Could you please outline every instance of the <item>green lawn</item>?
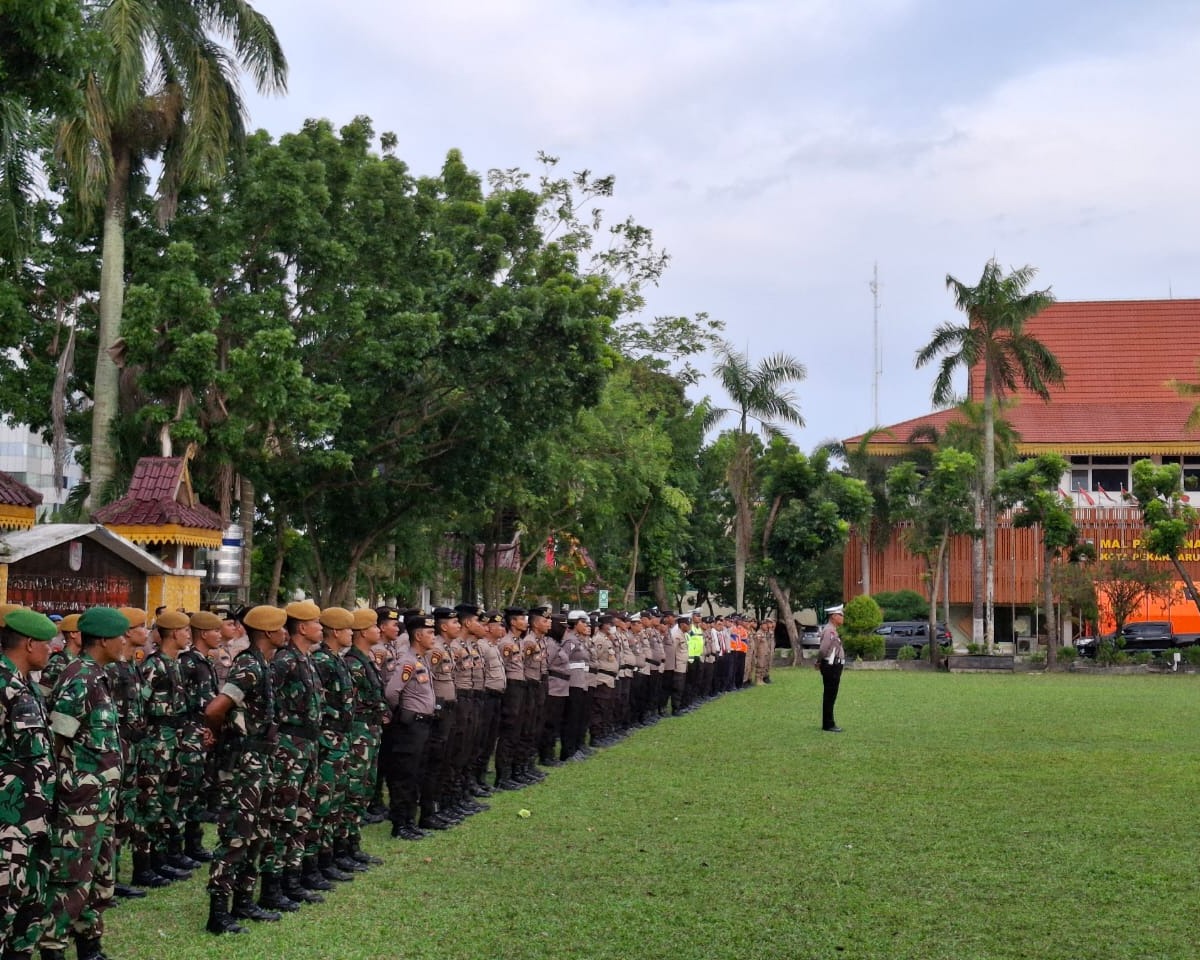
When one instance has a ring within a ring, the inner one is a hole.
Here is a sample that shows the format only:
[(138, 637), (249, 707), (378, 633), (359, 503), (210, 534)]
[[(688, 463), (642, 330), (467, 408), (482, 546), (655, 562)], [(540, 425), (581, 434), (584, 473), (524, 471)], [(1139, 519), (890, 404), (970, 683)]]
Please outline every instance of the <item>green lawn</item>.
[(1195, 914), (1200, 850), (1197, 825), (1200, 676), (949, 675), (914, 672), (847, 672), (838, 709), (841, 736), (818, 730), (820, 679), (812, 669), (778, 670), (773, 684), (722, 698), (691, 715), (642, 731), (587, 762), (556, 770), (543, 785), (493, 798), (492, 809), (455, 830), (415, 844), (388, 840), (385, 826), (370, 827), (367, 846), (387, 863), (338, 888), (326, 903), (220, 941), (202, 931), (207, 906), (202, 877), (109, 912), (105, 949), (114, 959), (149, 958), (306, 958), (593, 958), (675, 960), (798, 958), (1176, 958), (1192, 960), (1200, 950)]

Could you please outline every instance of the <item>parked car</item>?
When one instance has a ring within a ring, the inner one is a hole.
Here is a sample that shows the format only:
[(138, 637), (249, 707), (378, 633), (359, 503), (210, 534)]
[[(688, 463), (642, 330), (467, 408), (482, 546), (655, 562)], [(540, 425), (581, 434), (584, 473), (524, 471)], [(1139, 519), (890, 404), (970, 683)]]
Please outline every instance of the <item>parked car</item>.
[[(1121, 630), (1118, 648), (1128, 653), (1135, 653), (1146, 651), (1156, 654), (1178, 647), (1189, 646), (1196, 642), (1194, 637), (1181, 637), (1175, 634), (1170, 621), (1151, 621), (1128, 621)], [(1076, 647), (1080, 656), (1096, 658), (1101, 642), (1114, 640), (1115, 634), (1109, 634), (1101, 638), (1089, 638), (1077, 640)]]
[[(885, 657), (894, 660), (903, 646), (912, 646), (919, 657), (928, 643), (929, 625), (927, 621), (885, 621), (874, 632), (885, 636)], [(937, 639), (939, 644), (950, 643), (953, 638), (943, 622), (936, 625)]]

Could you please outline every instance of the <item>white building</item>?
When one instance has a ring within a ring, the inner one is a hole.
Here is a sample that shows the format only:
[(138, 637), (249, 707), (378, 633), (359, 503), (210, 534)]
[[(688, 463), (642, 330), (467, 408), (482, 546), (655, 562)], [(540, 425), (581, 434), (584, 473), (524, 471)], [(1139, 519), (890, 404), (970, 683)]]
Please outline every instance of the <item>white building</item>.
[(42, 494), (44, 500), (38, 510), (38, 520), (45, 520), (54, 514), (66, 500), (72, 488), (83, 479), (82, 469), (75, 460), (73, 447), (68, 447), (62, 475), (55, 477), (53, 453), (51, 447), (26, 425), (10, 426), (0, 423), (0, 469)]

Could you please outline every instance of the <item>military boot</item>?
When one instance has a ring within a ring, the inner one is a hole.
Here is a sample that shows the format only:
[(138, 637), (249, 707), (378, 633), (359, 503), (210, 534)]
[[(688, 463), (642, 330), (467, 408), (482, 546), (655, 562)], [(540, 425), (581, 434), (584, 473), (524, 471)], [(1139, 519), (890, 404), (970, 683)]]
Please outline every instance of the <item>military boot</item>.
[(354, 874), (340, 869), (335, 865), (332, 851), (325, 849), (317, 855), (317, 872), (329, 882), (347, 882), (354, 880)]
[(324, 902), (324, 898), (321, 894), (309, 889), (301, 881), (299, 871), (289, 870), (284, 873), (282, 884), (282, 892), (286, 897), (295, 902), (315, 904)]
[(317, 891), (328, 891), (333, 889), (332, 883), (321, 874), (316, 856), (310, 856), (303, 859), (299, 879), (303, 886), (310, 890)]
[(214, 934), (239, 933), (247, 932), (246, 928), (237, 923), (228, 910), (228, 898), (220, 894), (210, 894), (210, 911), (206, 927), (207, 931)]
[(255, 903), (251, 892), (241, 892), (234, 895), (231, 915), (236, 919), (246, 919), (259, 922), (277, 922), (281, 920), (281, 913), (266, 909)]
[(360, 861), (353, 855), (348, 840), (342, 840), (335, 843), (333, 851), (333, 863), (339, 870), (356, 873), (366, 872), (368, 868), (367, 864)]
[(169, 885), (171, 880), (157, 873), (152, 867), (150, 853), (134, 851), (132, 856), (133, 864), (132, 882), (140, 887), (155, 888), (161, 888)]
[(187, 857), (200, 863), (209, 862), (213, 859), (212, 853), (203, 847), (203, 825), (198, 821), (190, 821), (185, 825), (184, 834), (184, 852)]
[(283, 894), (281, 882), (279, 876), (263, 874), (262, 879), (262, 887), (258, 904), (266, 910), (284, 912), (297, 912), (301, 904)]
[(361, 841), (360, 837), (355, 837), (350, 840), (349, 847), (350, 855), (361, 864), (368, 866), (375, 866), (383, 864), (383, 859), (361, 850)]

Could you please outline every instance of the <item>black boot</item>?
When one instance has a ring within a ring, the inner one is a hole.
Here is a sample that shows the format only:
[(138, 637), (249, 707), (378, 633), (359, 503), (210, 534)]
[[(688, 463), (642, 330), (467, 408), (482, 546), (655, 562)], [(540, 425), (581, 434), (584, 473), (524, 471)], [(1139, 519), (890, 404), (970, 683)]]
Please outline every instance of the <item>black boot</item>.
[(171, 882), (179, 880), (187, 880), (191, 878), (191, 873), (187, 870), (176, 867), (168, 862), (165, 855), (157, 850), (153, 850), (150, 855), (150, 865), (155, 873)]
[(300, 904), (282, 893), (281, 879), (277, 876), (264, 874), (262, 878), (262, 888), (258, 904), (266, 910), (285, 912), (297, 912), (300, 908)]
[(203, 847), (203, 825), (197, 821), (190, 821), (185, 825), (184, 836), (184, 852), (191, 860), (199, 862), (210, 862), (213, 858), (212, 853)]
[(202, 863), (191, 858), (184, 853), (184, 843), (182, 833), (174, 827), (169, 836), (166, 855), (163, 860), (171, 866), (179, 870), (190, 872), (198, 868)]
[(282, 883), (282, 892), (288, 898), (297, 902), (315, 904), (324, 902), (324, 897), (302, 884), (299, 873), (295, 871), (285, 871)]
[(133, 864), (132, 882), (138, 886), (150, 888), (161, 888), (169, 885), (171, 881), (167, 878), (158, 874), (151, 865), (151, 858), (149, 853), (134, 851), (132, 856)]
[(316, 856), (312, 857), (305, 857), (302, 862), (302, 867), (299, 879), (303, 886), (312, 891), (327, 891), (333, 889), (332, 883), (321, 874)]
[(234, 894), (231, 914), (236, 919), (246, 919), (261, 922), (278, 922), (281, 918), (281, 913), (266, 909), (255, 903), (251, 892), (244, 892)]
[(122, 899), (133, 898), (142, 898), (146, 896), (146, 891), (123, 883), (118, 882), (114, 884), (114, 892), (117, 897)]
[(335, 843), (333, 864), (340, 870), (355, 873), (366, 872), (368, 868), (366, 864), (360, 861), (352, 855), (349, 843), (346, 839)]
[(363, 851), (360, 846), (361, 841), (359, 837), (353, 837), (349, 843), (349, 851), (351, 856), (360, 863), (369, 866), (382, 865), (384, 861), (380, 858)]
[(353, 873), (343, 871), (335, 865), (332, 851), (325, 849), (320, 852), (317, 858), (317, 870), (320, 875), (330, 882), (345, 882), (354, 880)]
[(228, 910), (228, 898), (220, 894), (210, 894), (210, 909), (208, 921), (206, 927), (207, 931), (214, 934), (239, 933), (247, 932), (245, 928), (238, 924)]
[(41, 948), (39, 951), (40, 960), (66, 960), (65, 951), (54, 948)]

